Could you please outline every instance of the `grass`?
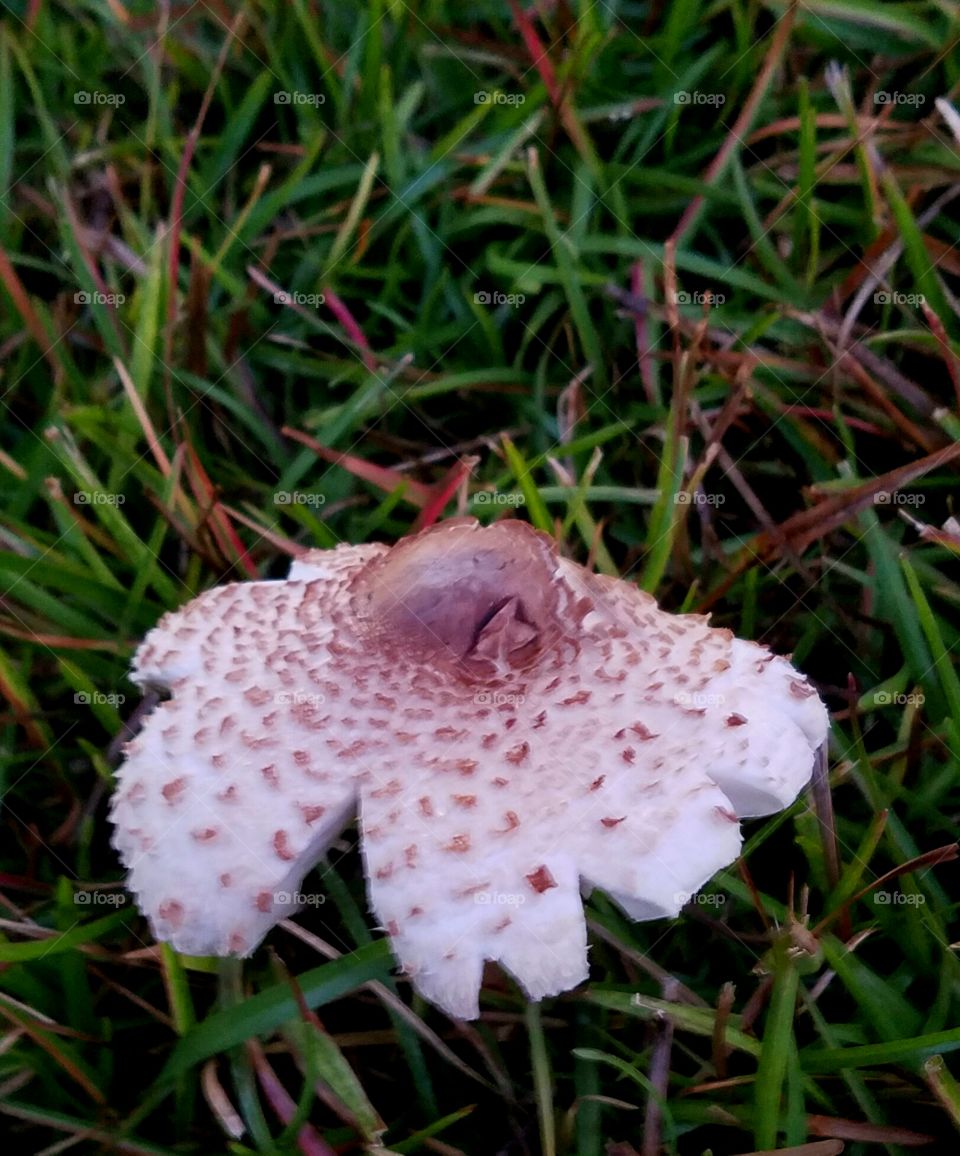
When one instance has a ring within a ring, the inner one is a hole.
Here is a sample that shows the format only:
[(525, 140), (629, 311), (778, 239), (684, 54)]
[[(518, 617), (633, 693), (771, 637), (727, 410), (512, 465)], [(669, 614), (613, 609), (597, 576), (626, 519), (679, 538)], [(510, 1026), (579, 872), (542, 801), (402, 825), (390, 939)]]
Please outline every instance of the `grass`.
[[(960, 1121), (960, 976), (955, 841), (960, 802), (960, 531), (951, 523), (960, 457), (957, 230), (959, 19), (952, 5), (864, 0), (708, 4), (391, 2), (150, 4), (13, 0), (0, 13), (0, 756), (3, 836), (0, 864), (0, 1104), (7, 1151), (504, 1153), (584, 1156), (757, 1151), (955, 1152)], [(530, 1009), (510, 980), (491, 970), (477, 1024), (454, 1024), (410, 993), (367, 913), (355, 833), (347, 832), (321, 875), (326, 904), (281, 927), (243, 967), (158, 950), (125, 893), (105, 814), (120, 743), (140, 711), (126, 672), (134, 646), (164, 612), (221, 580), (283, 575), (293, 546), (388, 540), (458, 509), (488, 520), (511, 511), (555, 535), (568, 555), (636, 581), (671, 609), (712, 610), (714, 621), (794, 656), (834, 711), (828, 777), (783, 815), (747, 825), (745, 855), (676, 920), (633, 925), (601, 894), (587, 904), (592, 933), (590, 985)]]

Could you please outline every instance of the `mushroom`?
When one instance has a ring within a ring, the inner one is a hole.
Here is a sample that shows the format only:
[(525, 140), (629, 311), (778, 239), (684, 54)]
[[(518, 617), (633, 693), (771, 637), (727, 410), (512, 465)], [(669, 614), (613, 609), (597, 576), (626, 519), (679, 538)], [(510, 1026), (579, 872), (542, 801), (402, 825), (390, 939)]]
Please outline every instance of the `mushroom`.
[(634, 920), (675, 916), (696, 889), (740, 854), (740, 818), (770, 814), (790, 804), (807, 782), (829, 723), (815, 690), (787, 661), (695, 615), (672, 615), (627, 581), (599, 576), (560, 556), (552, 539), (515, 520), (486, 526), (455, 518), (387, 547), (375, 544), (309, 551), (294, 563), (286, 581), (253, 581), (214, 588), (162, 619), (137, 651), (131, 678), (142, 686), (170, 691), (128, 747), (112, 806), (116, 846), (130, 872), (129, 883), (158, 938), (189, 954), (249, 955), (275, 923), (292, 913), (304, 877), (358, 810), (371, 907), (417, 990), (454, 1017), (476, 1018), (484, 960), (498, 961), (534, 1000), (570, 989), (587, 977), (587, 941), (581, 894), (600, 887)]

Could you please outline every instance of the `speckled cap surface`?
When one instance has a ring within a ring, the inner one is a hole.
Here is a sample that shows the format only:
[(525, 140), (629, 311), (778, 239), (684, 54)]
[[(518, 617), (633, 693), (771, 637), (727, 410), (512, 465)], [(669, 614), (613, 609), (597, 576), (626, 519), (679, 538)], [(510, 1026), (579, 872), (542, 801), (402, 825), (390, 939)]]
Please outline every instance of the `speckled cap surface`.
[(129, 882), (157, 937), (190, 954), (248, 955), (277, 921), (291, 915), (304, 876), (356, 814), (359, 818), (371, 907), (402, 965), (423, 995), (456, 1017), (475, 1017), (484, 960), (499, 960), (533, 1000), (565, 990), (587, 978), (587, 942), (581, 892), (601, 887), (634, 919), (674, 916), (695, 890), (740, 853), (739, 817), (768, 814), (790, 804), (807, 781), (828, 727), (827, 711), (807, 681), (785, 660), (694, 615), (669, 615), (628, 582), (602, 577), (559, 557), (553, 541), (522, 523), (456, 519), (387, 547), (371, 545), (310, 552), (293, 565), (288, 579), (216, 587), (161, 620), (135, 655), (133, 679), (171, 692), (127, 748), (113, 803), (114, 842), (130, 873)]

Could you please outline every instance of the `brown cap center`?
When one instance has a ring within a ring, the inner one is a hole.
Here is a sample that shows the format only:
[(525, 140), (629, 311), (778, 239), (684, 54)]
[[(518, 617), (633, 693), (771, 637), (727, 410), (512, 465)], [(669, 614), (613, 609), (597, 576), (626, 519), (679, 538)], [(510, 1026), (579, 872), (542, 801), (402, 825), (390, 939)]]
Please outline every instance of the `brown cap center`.
[(554, 550), (549, 540), (520, 522), (505, 522), (482, 530), (474, 523), (446, 523), (398, 544), (359, 575), (354, 590), (355, 608), (379, 646), (439, 665), (486, 677), (529, 665), (557, 633), (558, 578)]

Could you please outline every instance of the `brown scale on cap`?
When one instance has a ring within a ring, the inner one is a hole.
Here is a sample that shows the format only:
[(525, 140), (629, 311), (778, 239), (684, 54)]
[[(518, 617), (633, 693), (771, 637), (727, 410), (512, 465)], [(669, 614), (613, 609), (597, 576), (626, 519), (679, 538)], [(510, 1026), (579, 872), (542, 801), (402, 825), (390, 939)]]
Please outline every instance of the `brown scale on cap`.
[(293, 860), (297, 857), (290, 844), (290, 835), (284, 830), (277, 830), (274, 834), (272, 841), (274, 851), (280, 860), (289, 861)]
[(541, 894), (550, 889), (557, 887), (557, 883), (550, 871), (545, 865), (542, 865), (533, 872), (527, 875), (526, 878), (531, 888), (539, 894)]
[(160, 902), (157, 909), (157, 913), (159, 918), (166, 921), (175, 932), (182, 925), (184, 914), (184, 905), (177, 900), (168, 899)]
[(530, 752), (530, 744), (525, 741), (518, 744), (505, 753), (505, 757), (507, 761), (516, 766), (524, 762), (527, 758)]
[(693, 615), (672, 616), (628, 582), (596, 575), (560, 556), (554, 541), (517, 521), (482, 527), (466, 518), (440, 524), (390, 547), (371, 545), (308, 552), (294, 563), (288, 580), (234, 584), (211, 590), (164, 618), (137, 652), (132, 678), (170, 693), (126, 750), (112, 807), (116, 846), (130, 869), (129, 884), (157, 934), (188, 954), (248, 954), (290, 910), (289, 897), (359, 811), (371, 907), (419, 991), (455, 1016), (476, 1016), (484, 960), (498, 960), (535, 1000), (573, 987), (588, 974), (581, 888), (601, 887), (630, 917), (674, 916), (691, 893), (740, 853), (739, 816), (769, 814), (792, 801), (808, 778), (828, 721), (815, 691), (789, 663)]
[(133, 783), (127, 791), (125, 796), (128, 803), (134, 806), (139, 805), (146, 798), (146, 788), (144, 784), (138, 781)]
[(178, 801), (182, 795), (186, 787), (186, 781), (182, 776), (165, 783), (161, 789), (161, 793), (166, 802), (170, 803), (174, 803)]

